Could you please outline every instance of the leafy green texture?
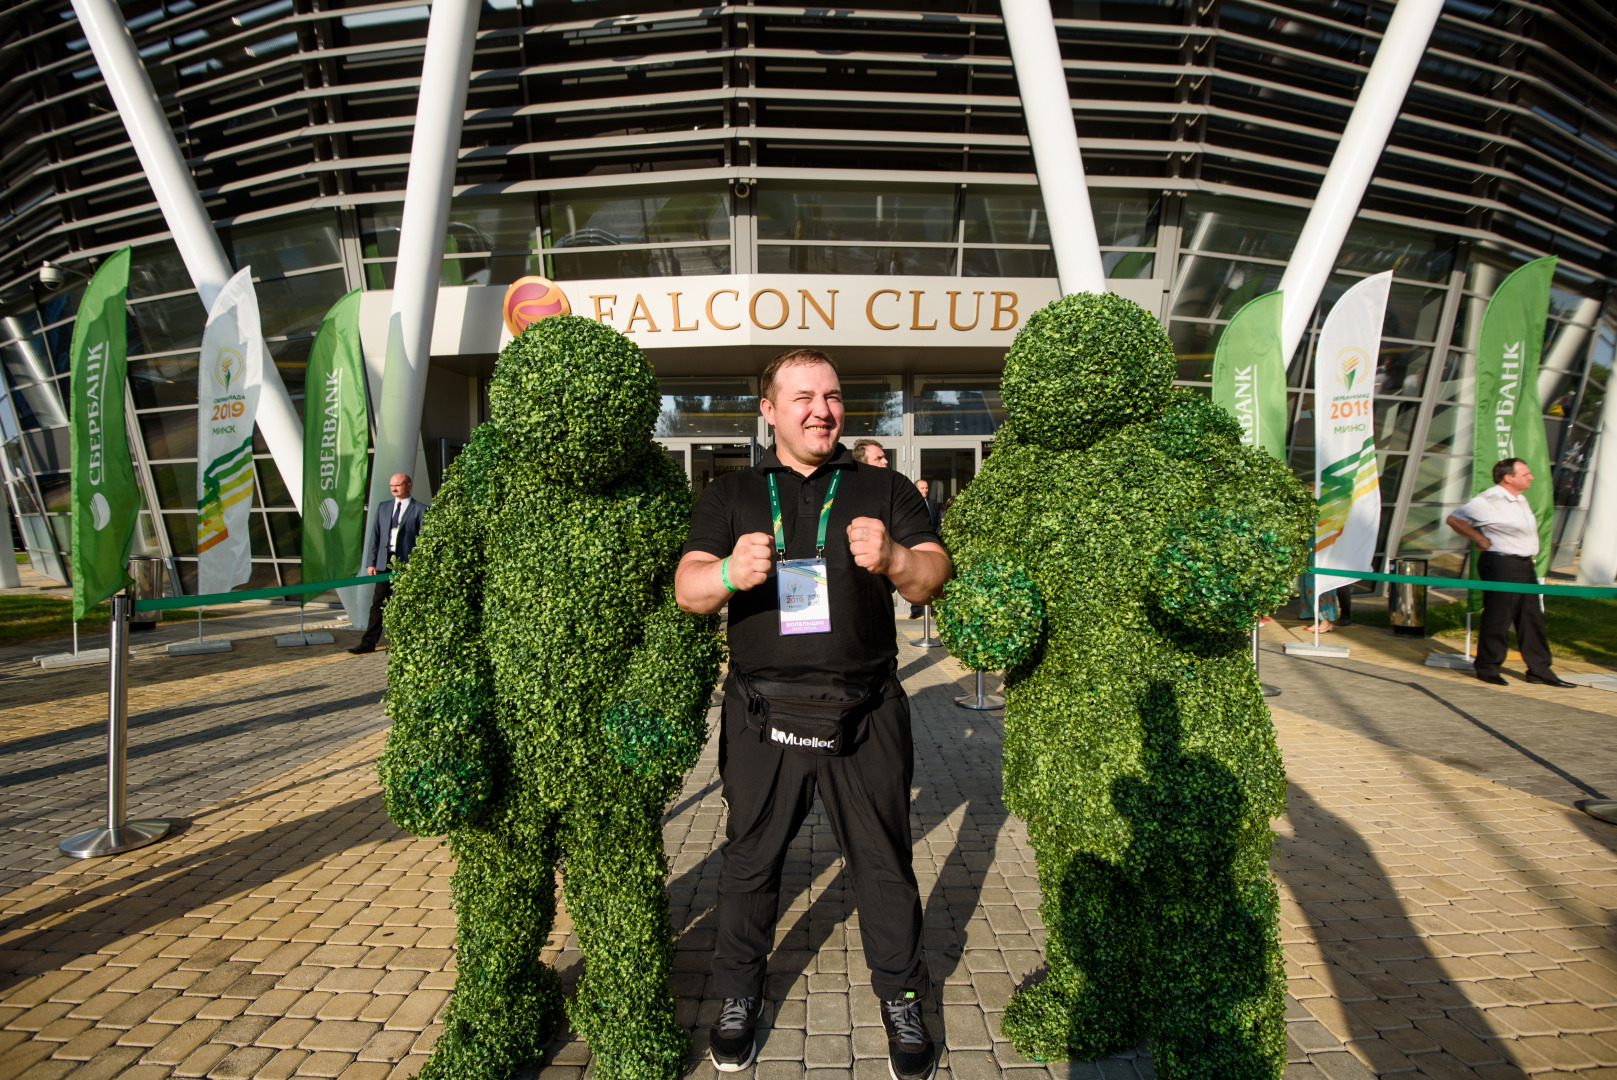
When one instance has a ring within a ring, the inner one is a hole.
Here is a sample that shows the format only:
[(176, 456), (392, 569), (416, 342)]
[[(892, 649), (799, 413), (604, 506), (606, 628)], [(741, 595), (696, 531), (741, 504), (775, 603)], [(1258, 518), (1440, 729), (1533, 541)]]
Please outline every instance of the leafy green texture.
[[(636, 346), (616, 332), (580, 317), (552, 317), (532, 324), (501, 353), (490, 392), (491, 415), (450, 468), (388, 607), (390, 736), (378, 767), (390, 815), (403, 828), (422, 835), (446, 834), (459, 864), (452, 881), (457, 914), (458, 979), (441, 1038), (421, 1077), (499, 1080), (539, 1058), (563, 1014), (589, 1042), (602, 1080), (671, 1080), (681, 1073), (688, 1044), (667, 984), (672, 958), (659, 816), (706, 741), (706, 710), (722, 652), (715, 618), (684, 614), (673, 600), (673, 572), (688, 526), (692, 498), (685, 476), (649, 438), (659, 401), (654, 374)], [(564, 1007), (558, 977), (538, 960), (555, 914), (557, 870), (586, 960), (576, 995)]]
[(1247, 629), (1281, 602), (1305, 563), (1315, 503), (1303, 486), (1267, 454), (1240, 448), (1234, 419), (1199, 394), (1171, 387), (1173, 350), (1154, 318), (1119, 296), (1079, 294), (1055, 302), (1030, 318), (1008, 355), (1001, 386), (1008, 418), (982, 471), (950, 506), (942, 532), (959, 572), (938, 607), (940, 633), (950, 650), (970, 665), (1006, 669), (1005, 792), (1008, 808), (1026, 821), (1038, 861), (1048, 970), (1043, 980), (1017, 991), (1001, 1025), (1020, 1053), (1042, 1060), (1099, 1057), (1152, 1037), (1157, 1075), (1165, 1080), (1275, 1080), (1284, 1070), (1283, 988), (1269, 820), (1282, 811), (1285, 782), (1272, 725), (1250, 658)]

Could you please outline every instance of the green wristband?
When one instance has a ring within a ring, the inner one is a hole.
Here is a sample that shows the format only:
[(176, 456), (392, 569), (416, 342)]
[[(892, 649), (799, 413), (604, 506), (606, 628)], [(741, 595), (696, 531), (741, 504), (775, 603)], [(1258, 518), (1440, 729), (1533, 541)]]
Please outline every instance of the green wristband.
[(728, 556), (721, 561), (720, 568), (721, 584), (731, 593), (738, 591), (735, 586), (731, 583), (727, 573)]

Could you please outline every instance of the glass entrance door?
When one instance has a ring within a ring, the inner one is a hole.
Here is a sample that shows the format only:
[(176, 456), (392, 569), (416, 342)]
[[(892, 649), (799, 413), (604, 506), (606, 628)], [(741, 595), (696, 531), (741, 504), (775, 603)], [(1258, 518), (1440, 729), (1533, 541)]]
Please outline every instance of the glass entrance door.
[(693, 492), (698, 495), (720, 475), (750, 466), (752, 449), (749, 441), (722, 442), (679, 439), (658, 439), (666, 453), (685, 473), (691, 484)]
[(991, 446), (992, 440), (951, 441), (941, 446), (932, 439), (917, 446), (917, 478), (928, 480), (931, 495), (946, 511), (949, 504), (976, 475)]

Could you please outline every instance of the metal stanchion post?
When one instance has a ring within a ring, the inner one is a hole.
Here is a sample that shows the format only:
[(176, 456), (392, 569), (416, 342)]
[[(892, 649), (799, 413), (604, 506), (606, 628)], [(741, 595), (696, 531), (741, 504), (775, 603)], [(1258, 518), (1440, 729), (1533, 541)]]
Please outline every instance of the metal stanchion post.
[(987, 711), (1003, 708), (1005, 703), (1003, 697), (998, 695), (986, 695), (984, 689), (984, 672), (980, 670), (976, 672), (976, 693), (955, 697), (955, 702), (958, 706), (976, 711)]
[(87, 830), (64, 839), (59, 846), (64, 853), (75, 858), (89, 858), (112, 855), (144, 846), (161, 838), (168, 833), (172, 822), (159, 819), (126, 822), (126, 780), (127, 730), (130, 598), (125, 594), (112, 596), (109, 689), (108, 806), (106, 827)]
[(1255, 625), (1251, 632), (1251, 650), (1255, 673), (1259, 676), (1260, 686), (1265, 697), (1275, 697), (1281, 694), (1280, 688), (1262, 682), (1259, 655), (1259, 627)]
[(923, 630), (922, 637), (911, 640), (912, 646), (927, 649), (941, 647), (942, 641), (935, 637), (932, 631), (930, 618), (931, 614), (931, 607), (929, 603), (923, 609)]

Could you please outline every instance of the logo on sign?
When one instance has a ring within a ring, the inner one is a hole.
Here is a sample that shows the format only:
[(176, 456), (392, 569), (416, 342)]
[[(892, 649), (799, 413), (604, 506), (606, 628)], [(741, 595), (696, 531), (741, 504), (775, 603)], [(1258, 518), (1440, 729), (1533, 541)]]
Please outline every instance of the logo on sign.
[(549, 316), (570, 313), (570, 306), (566, 297), (557, 285), (548, 279), (536, 276), (524, 276), (513, 282), (506, 292), (503, 304), (503, 315), (506, 328), (515, 336), (520, 334), (526, 326)]
[(1351, 346), (1340, 351), (1338, 355), (1339, 364), (1337, 374), (1337, 380), (1344, 389), (1349, 391), (1353, 390), (1355, 383), (1361, 380), (1369, 364), (1368, 355), (1360, 348)]
[(110, 521), (110, 507), (107, 499), (101, 492), (97, 491), (92, 496), (90, 502), (91, 515), (93, 528), (98, 532), (105, 528)]
[(220, 350), (214, 365), (214, 377), (225, 393), (229, 393), (232, 382), (238, 378), (243, 370), (244, 360), (239, 352), (229, 348)]
[(339, 513), (338, 505), (333, 498), (327, 497), (320, 502), (319, 511), (324, 529), (329, 530), (336, 524)]

